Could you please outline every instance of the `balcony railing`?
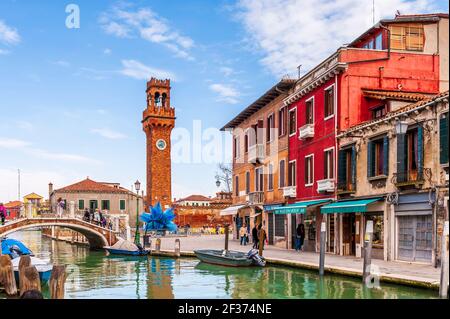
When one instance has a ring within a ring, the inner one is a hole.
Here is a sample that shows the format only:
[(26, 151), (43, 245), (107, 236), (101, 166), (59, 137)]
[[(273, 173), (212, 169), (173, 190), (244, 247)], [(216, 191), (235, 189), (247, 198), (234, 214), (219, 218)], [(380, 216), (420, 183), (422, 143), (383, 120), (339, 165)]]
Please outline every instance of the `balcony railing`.
[(307, 124), (299, 128), (299, 139), (303, 139), (310, 138), (314, 137), (314, 124)]
[(248, 201), (250, 205), (264, 204), (264, 192), (262, 191), (258, 191), (256, 192), (249, 193), (249, 199)]
[(262, 161), (264, 158), (264, 145), (262, 144), (256, 144), (248, 147), (248, 162), (251, 163), (255, 163), (258, 161)]
[(323, 179), (325, 180), (321, 180), (317, 181), (317, 191), (320, 192), (334, 192), (334, 190), (335, 184), (333, 179)]
[(337, 193), (340, 194), (350, 194), (355, 192), (356, 190), (356, 186), (354, 183), (346, 182), (338, 182), (337, 185)]
[(288, 186), (283, 188), (283, 196), (286, 197), (296, 197), (296, 186)]
[(392, 183), (397, 187), (402, 187), (413, 186), (419, 188), (424, 184), (426, 179), (431, 180), (431, 168), (424, 168), (422, 169), (418, 169), (413, 171), (405, 172), (400, 172), (394, 173), (392, 179)]

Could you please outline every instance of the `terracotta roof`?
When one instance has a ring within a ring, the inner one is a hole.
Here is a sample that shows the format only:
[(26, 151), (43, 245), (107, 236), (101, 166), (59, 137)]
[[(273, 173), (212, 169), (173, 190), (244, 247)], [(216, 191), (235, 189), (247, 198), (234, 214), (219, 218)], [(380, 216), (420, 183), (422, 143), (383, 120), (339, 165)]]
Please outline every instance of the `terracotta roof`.
[(10, 208), (17, 207), (22, 205), (22, 202), (20, 201), (13, 201), (9, 202), (3, 205), (7, 208)]
[(397, 100), (415, 102), (423, 100), (428, 98), (431, 96), (436, 95), (436, 92), (431, 93), (413, 92), (404, 91), (398, 90), (387, 90), (375, 89), (363, 88), (362, 91), (365, 97), (383, 100), (390, 100), (388, 99)]
[(122, 187), (118, 186), (114, 186), (114, 184), (109, 184), (97, 182), (87, 178), (87, 179), (71, 185), (56, 190), (54, 191), (61, 192), (84, 192), (107, 193), (128, 193), (133, 194), (132, 192)]
[(189, 201), (206, 201), (210, 202), (211, 200), (212, 199), (202, 195), (191, 195), (185, 198), (180, 199), (176, 202)]
[(261, 109), (283, 93), (281, 92), (285, 91), (286, 92), (294, 86), (297, 80), (291, 79), (283, 79), (276, 84), (260, 97), (250, 105), (241, 112), (221, 129), (222, 131), (234, 128), (240, 124), (246, 119)]
[(409, 104), (405, 106), (394, 111), (389, 112), (384, 116), (380, 118), (364, 122), (352, 127), (347, 130), (342, 132), (337, 135), (344, 135), (358, 130), (376, 123), (379, 123), (389, 119), (394, 118), (399, 115), (413, 111), (418, 108), (422, 107), (435, 101), (445, 98), (448, 100), (449, 92), (448, 90), (438, 94), (415, 103)]

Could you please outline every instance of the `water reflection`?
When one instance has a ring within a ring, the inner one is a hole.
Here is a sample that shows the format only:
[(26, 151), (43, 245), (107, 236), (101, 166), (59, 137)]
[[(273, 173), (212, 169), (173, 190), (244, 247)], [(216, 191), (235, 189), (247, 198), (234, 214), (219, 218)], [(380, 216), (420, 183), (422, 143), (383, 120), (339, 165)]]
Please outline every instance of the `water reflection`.
[[(369, 298), (437, 298), (437, 292), (400, 286), (383, 284), (381, 289), (368, 289), (363, 287), (360, 279), (330, 275), (320, 278), (317, 272), (284, 267), (246, 268), (223, 267), (201, 263), (196, 258), (183, 258), (179, 259), (148, 257), (107, 256), (104, 251), (89, 251), (86, 247), (73, 245), (63, 242), (56, 242), (44, 237), (37, 231), (28, 231), (15, 234), (11, 236), (21, 240), (34, 251), (38, 257), (51, 259), (55, 263), (68, 265), (69, 276), (66, 283), (66, 298), (107, 298), (134, 299), (147, 298), (152, 299), (193, 298), (212, 298), (259, 299), (270, 298), (323, 299), (330, 298), (337, 299), (348, 298), (352, 299)], [(48, 297), (48, 288), (44, 288), (44, 294)]]

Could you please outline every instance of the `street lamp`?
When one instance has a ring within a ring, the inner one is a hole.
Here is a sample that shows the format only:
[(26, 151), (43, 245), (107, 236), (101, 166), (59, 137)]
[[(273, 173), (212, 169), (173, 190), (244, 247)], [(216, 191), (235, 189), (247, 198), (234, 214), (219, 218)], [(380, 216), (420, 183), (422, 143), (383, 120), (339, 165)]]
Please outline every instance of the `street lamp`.
[(135, 240), (134, 240), (136, 245), (140, 245), (140, 241), (139, 224), (139, 198), (140, 182), (137, 180), (134, 184), (137, 196), (136, 197), (137, 202), (136, 213), (136, 225), (135, 236)]
[(395, 125), (395, 130), (397, 135), (400, 134), (406, 134), (408, 126), (408, 123), (406, 121), (402, 120), (398, 120)]
[(220, 187), (221, 183), (220, 180), (217, 179), (216, 182), (216, 186), (219, 187)]

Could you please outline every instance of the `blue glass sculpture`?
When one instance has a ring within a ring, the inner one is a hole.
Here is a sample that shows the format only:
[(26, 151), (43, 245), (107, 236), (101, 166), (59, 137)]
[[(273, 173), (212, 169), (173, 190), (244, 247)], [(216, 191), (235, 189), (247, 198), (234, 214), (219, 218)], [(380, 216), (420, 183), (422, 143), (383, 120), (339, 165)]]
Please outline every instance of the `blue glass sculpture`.
[(140, 220), (145, 223), (144, 231), (152, 231), (167, 230), (173, 232), (177, 230), (177, 225), (173, 222), (175, 215), (173, 210), (171, 207), (163, 212), (160, 202), (158, 202), (155, 206), (150, 208), (150, 213), (142, 213), (140, 219)]

